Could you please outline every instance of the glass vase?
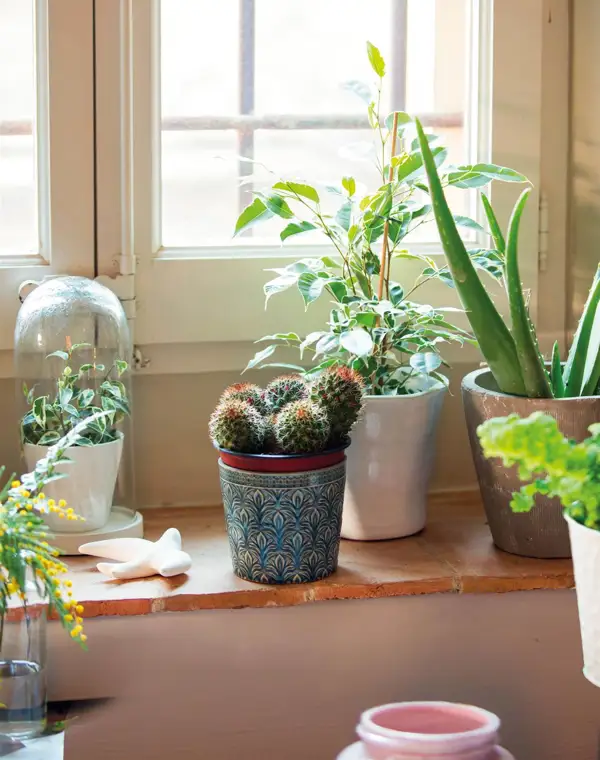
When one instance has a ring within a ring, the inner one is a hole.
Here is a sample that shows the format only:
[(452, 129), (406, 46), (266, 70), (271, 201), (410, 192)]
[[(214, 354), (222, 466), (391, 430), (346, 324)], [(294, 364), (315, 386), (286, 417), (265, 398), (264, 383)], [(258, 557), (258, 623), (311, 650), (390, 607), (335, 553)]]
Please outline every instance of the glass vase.
[(47, 647), (46, 643), (47, 605), (41, 603), (21, 608), (10, 609), (0, 624), (0, 734), (18, 740), (28, 739), (38, 735), (44, 731), (46, 724), (47, 705), (46, 684), (46, 661)]

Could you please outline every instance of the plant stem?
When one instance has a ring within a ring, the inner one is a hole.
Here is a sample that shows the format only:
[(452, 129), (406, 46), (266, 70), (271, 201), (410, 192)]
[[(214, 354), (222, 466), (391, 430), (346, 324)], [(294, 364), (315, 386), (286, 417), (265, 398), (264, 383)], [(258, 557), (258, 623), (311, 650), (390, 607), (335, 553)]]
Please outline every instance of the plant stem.
[[(379, 280), (378, 287), (378, 298), (381, 302), (383, 296), (384, 282), (388, 284), (387, 286), (389, 291), (389, 275), (386, 279), (386, 272), (389, 272), (387, 261), (389, 257), (389, 220), (387, 217), (384, 224)], [(393, 177), (393, 165), (392, 161), (396, 151), (397, 142), (398, 112), (395, 112), (393, 117), (392, 136), (391, 153), (389, 163), (388, 182), (392, 183)]]

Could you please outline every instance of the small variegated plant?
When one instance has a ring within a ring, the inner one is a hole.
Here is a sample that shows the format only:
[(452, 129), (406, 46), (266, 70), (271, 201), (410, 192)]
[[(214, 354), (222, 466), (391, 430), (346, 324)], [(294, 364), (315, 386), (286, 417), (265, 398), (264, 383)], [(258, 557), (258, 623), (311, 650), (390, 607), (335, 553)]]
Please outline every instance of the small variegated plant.
[[(77, 344), (47, 355), (47, 360), (58, 359), (65, 363), (56, 383), (56, 392), (53, 396), (45, 395), (36, 396), (35, 386), (31, 388), (23, 387), (23, 391), (30, 408), (21, 421), (21, 443), (51, 446), (80, 422), (97, 415), (87, 426), (85, 434), (78, 436), (75, 446), (91, 446), (115, 441), (120, 434), (117, 427), (130, 412), (129, 402), (126, 388), (120, 378), (128, 368), (127, 361), (117, 360), (109, 367), (96, 363), (84, 363), (76, 366), (76, 359), (79, 351), (90, 348), (89, 344)], [(105, 411), (107, 415), (98, 415)]]
[[(273, 364), (271, 358), (278, 347), (292, 346), (311, 359), (310, 375), (330, 366), (347, 365), (362, 375), (368, 395), (394, 395), (412, 393), (429, 386), (428, 375), (446, 382), (438, 370), (445, 363), (440, 350), (444, 344), (471, 341), (470, 334), (453, 323), (447, 314), (460, 309), (434, 307), (415, 301), (415, 291), (428, 280), (440, 278), (452, 283), (447, 267), (436, 263), (435, 258), (406, 250), (407, 238), (432, 218), (432, 208), (414, 120), (405, 112), (395, 112), (384, 118), (380, 110), (386, 65), (378, 49), (369, 42), (366, 49), (376, 78), (374, 89), (363, 83), (349, 83), (349, 88), (365, 100), (374, 140), (379, 187), (364, 190), (352, 175), (343, 177), (338, 185), (316, 186), (304, 180), (277, 177), (268, 191), (259, 192), (237, 220), (236, 235), (267, 219), (281, 222), (281, 241), (307, 233), (319, 233), (331, 249), (331, 255), (303, 259), (274, 270), (276, 277), (264, 285), (265, 299), (294, 287), (299, 291), (306, 307), (323, 296), (333, 303), (328, 322), (319, 331), (279, 333), (261, 339), (269, 344), (250, 361), (248, 367), (286, 366), (297, 371), (307, 371), (304, 366)], [(430, 135), (431, 152), (447, 186), (458, 188), (478, 187), (497, 179), (522, 183), (526, 179), (517, 172), (490, 164), (455, 166), (447, 164), (447, 151), (435, 135)], [(406, 288), (392, 277), (392, 262), (416, 261), (423, 269), (415, 284)], [(479, 248), (469, 251), (473, 264), (495, 276), (499, 275), (499, 253)], [(469, 216), (453, 215), (455, 224), (483, 233), (483, 228)], [(333, 198), (337, 200), (337, 210), (330, 214), (326, 209)]]

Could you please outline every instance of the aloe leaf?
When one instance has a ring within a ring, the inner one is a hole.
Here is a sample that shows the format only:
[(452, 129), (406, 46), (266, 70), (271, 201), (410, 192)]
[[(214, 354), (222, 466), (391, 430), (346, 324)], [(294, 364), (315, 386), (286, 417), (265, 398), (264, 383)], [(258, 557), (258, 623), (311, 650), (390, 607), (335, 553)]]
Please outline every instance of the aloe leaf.
[(481, 197), (482, 202), (490, 230), (491, 235), (494, 241), (495, 248), (500, 254), (504, 254), (506, 249), (505, 240), (493, 208), (488, 198), (484, 193)]
[(600, 326), (595, 325), (600, 299), (600, 266), (597, 270), (572, 343), (564, 372), (564, 379), (567, 397), (574, 397), (594, 394), (598, 383), (598, 377), (600, 373), (598, 354), (598, 333)]
[(531, 398), (547, 398), (552, 396), (546, 371), (538, 348), (535, 328), (530, 319), (524, 296), (518, 265), (518, 238), (521, 216), (532, 188), (527, 188), (522, 193), (515, 205), (510, 219), (506, 253), (506, 277), (512, 326), (512, 331), (527, 396)]
[(563, 398), (565, 393), (565, 388), (563, 379), (561, 361), (558, 342), (555, 341), (552, 354), (551, 373), (551, 384), (554, 398)]
[(419, 143), (428, 178), (433, 209), (441, 240), (454, 283), (458, 292), (483, 355), (491, 370), (500, 390), (509, 394), (525, 395), (525, 388), (513, 337), (482, 283), (461, 239), (444, 194), (433, 156), (421, 124), (416, 120)]

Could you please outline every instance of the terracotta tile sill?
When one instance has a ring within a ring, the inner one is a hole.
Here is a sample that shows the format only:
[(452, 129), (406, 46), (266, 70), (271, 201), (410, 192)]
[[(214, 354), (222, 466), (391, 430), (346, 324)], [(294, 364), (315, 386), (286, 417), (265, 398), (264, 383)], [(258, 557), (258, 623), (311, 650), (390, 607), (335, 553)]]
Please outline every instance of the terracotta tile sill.
[(517, 557), (494, 549), (481, 506), (472, 494), (432, 497), (428, 527), (420, 535), (402, 540), (366, 543), (342, 541), (338, 571), (328, 579), (314, 584), (291, 586), (262, 586), (239, 580), (231, 571), (222, 508), (167, 508), (145, 511), (146, 537), (154, 540), (168, 527), (175, 526), (181, 530), (185, 548), (194, 559), (190, 574), (171, 579), (154, 578), (122, 582), (108, 581), (95, 569), (96, 559), (88, 557), (68, 558), (75, 596), (86, 608), (86, 617), (145, 614), (172, 611), (288, 606), (323, 600), (372, 598), (439, 593), (490, 593), (539, 589), (571, 588), (575, 584), (570, 560), (536, 560)]

